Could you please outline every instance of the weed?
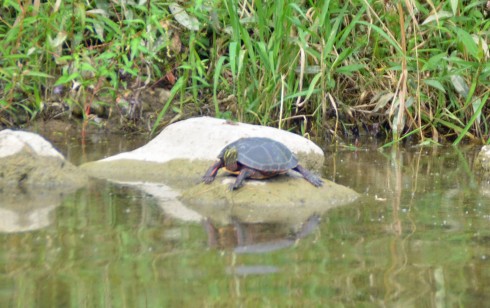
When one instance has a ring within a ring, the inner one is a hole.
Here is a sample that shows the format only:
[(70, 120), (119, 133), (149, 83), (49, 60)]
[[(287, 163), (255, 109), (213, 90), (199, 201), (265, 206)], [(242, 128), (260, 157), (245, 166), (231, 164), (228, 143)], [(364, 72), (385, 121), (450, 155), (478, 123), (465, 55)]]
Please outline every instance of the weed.
[(489, 87), (488, 12), (483, 1), (400, 1), (390, 2), (363, 0), (343, 2), (325, 1), (201, 0), (182, 5), (160, 1), (122, 2), (107, 1), (87, 2), (72, 1), (35, 3), (5, 2), (0, 10), (0, 124), (17, 125), (19, 112), (31, 119), (43, 113), (56, 87), (64, 86), (70, 94), (67, 104), (80, 104), (87, 119), (93, 101), (106, 96), (115, 103), (122, 90), (144, 91), (167, 79), (172, 87), (170, 97), (152, 117), (152, 133), (159, 129), (168, 110), (178, 114), (175, 119), (185, 117), (185, 106), (190, 103), (202, 113), (296, 131), (306, 135), (313, 134), (338, 138), (364, 127), (367, 134), (376, 135), (381, 130), (391, 139), (388, 144), (394, 144), (410, 136), (417, 136), (423, 144), (428, 137), (434, 142), (451, 141), (456, 145), (466, 138), (489, 143), (488, 109)]

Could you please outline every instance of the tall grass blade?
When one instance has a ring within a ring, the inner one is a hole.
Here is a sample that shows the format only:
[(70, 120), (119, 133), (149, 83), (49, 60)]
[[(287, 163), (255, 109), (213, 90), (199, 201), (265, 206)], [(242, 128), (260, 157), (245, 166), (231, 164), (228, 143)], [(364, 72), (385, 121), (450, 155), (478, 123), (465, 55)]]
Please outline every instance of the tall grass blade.
[(168, 109), (177, 93), (183, 88), (184, 84), (184, 78), (182, 77), (177, 80), (177, 81), (172, 88), (168, 99), (164, 106), (158, 115), (156, 120), (152, 127), (152, 129), (149, 136), (153, 136), (160, 124)]
[(458, 137), (453, 143), (453, 145), (458, 145), (465, 136), (467, 136), (469, 130), (474, 123), (481, 115), (482, 110), (488, 100), (490, 93), (487, 93), (483, 98), (475, 111), (469, 121), (464, 128), (463, 128)]
[(219, 83), (220, 78), (222, 71), (223, 65), (227, 57), (221, 56), (218, 61), (215, 68), (213, 80), (213, 100), (215, 109), (215, 113), (217, 117), (221, 117), (221, 114), (217, 98), (217, 90)]

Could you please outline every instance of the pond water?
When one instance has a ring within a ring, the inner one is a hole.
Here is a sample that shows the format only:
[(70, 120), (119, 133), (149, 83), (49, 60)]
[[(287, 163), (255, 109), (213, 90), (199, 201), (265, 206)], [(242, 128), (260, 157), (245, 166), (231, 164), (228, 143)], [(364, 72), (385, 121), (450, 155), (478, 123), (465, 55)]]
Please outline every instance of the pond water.
[[(490, 198), (488, 181), (479, 179), (472, 169), (478, 147), (458, 148), (409, 148), (380, 150), (372, 149), (329, 148), (326, 154), (324, 177), (352, 188), (363, 196), (354, 203), (331, 210), (299, 231), (276, 225), (215, 226), (211, 223), (182, 222), (165, 213), (151, 196), (134, 188), (94, 179), (90, 186), (67, 196), (61, 203), (43, 212), (28, 216), (30, 220), (45, 219), (45, 223), (34, 229), (0, 233), (0, 269), (0, 307), (232, 307), (337, 306), (361, 307), (380, 306), (420, 307), (485, 306), (490, 302)], [(75, 140), (54, 142), (75, 164), (129, 150), (143, 144), (145, 140), (111, 136), (88, 139), (83, 147)], [(236, 249), (240, 243), (251, 244), (252, 249)]]

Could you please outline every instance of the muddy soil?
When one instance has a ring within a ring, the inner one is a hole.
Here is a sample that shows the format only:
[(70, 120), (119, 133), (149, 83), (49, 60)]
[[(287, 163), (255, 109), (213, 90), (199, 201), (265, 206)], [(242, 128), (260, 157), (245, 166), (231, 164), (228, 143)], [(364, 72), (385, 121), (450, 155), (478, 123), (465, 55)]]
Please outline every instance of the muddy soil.
[[(49, 100), (45, 102), (41, 113), (30, 120), (30, 115), (21, 111), (5, 116), (0, 114), (3, 119), (0, 123), (0, 128), (16, 128), (39, 133), (51, 141), (57, 142), (61, 139), (83, 137), (87, 135), (100, 134), (149, 135), (153, 128), (154, 123), (159, 122), (154, 134), (156, 134), (166, 126), (174, 122), (192, 117), (205, 115), (214, 116), (214, 107), (207, 105), (198, 105), (190, 98), (186, 99), (181, 103), (179, 98), (175, 98), (170, 106), (166, 107), (170, 94), (169, 90), (162, 88), (151, 89), (146, 88), (138, 91), (126, 91), (115, 98), (109, 97), (99, 97), (93, 98), (91, 103), (74, 102), (74, 97), (73, 93), (53, 95)], [(162, 116), (160, 115), (165, 108), (166, 112)]]

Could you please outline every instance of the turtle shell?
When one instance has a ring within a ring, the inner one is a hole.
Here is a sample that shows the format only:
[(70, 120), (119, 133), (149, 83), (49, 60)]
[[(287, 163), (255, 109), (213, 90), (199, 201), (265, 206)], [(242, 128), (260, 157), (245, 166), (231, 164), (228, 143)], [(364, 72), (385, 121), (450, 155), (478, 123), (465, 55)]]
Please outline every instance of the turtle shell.
[(268, 138), (254, 137), (242, 138), (226, 146), (219, 154), (218, 158), (222, 159), (227, 149), (231, 147), (236, 147), (238, 154), (238, 162), (243, 165), (256, 170), (267, 172), (283, 172), (296, 167), (298, 165), (298, 161), (291, 151), (283, 144)]

